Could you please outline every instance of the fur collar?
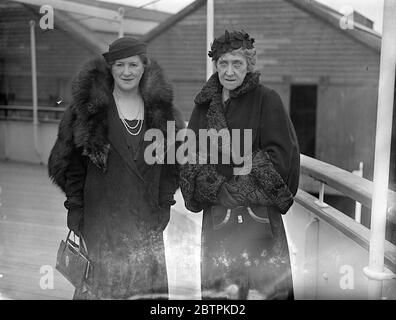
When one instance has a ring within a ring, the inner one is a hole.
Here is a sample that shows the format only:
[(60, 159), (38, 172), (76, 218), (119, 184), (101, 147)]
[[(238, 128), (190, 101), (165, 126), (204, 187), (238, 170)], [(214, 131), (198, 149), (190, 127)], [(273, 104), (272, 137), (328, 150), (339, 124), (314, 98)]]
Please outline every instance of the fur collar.
[[(110, 145), (107, 139), (108, 124), (107, 123), (107, 111), (111, 101), (114, 82), (110, 71), (104, 59), (101, 57), (87, 63), (72, 83), (72, 105), (71, 109), (74, 116), (74, 121), (72, 125), (74, 144), (78, 147), (83, 147), (83, 154), (88, 156), (96, 165), (104, 171), (106, 170), (107, 155), (109, 151)], [(160, 67), (153, 59), (150, 64), (146, 69), (140, 83), (140, 91), (145, 104), (146, 124), (147, 129), (154, 128), (160, 129), (166, 135), (166, 123), (170, 120), (176, 120), (176, 128), (182, 128), (181, 118), (177, 115), (172, 103), (173, 97), (173, 91), (169, 82), (167, 82)]]
[[(201, 91), (196, 97), (194, 101), (197, 105), (210, 104), (206, 115), (207, 119), (207, 129), (214, 129), (218, 131), (229, 128), (223, 111), (222, 92), (222, 86), (219, 80), (217, 71), (208, 80)], [(234, 90), (230, 91), (230, 98), (237, 98), (255, 89), (259, 84), (260, 72), (253, 72), (246, 75), (242, 84)], [(221, 140), (218, 143), (219, 148), (223, 150), (228, 150), (230, 142)], [(228, 149), (223, 149), (225, 147)]]

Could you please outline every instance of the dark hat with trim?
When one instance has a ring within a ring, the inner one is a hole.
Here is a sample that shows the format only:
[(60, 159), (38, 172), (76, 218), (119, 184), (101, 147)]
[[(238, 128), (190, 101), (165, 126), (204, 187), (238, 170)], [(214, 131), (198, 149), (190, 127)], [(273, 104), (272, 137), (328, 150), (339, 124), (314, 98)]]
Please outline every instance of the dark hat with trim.
[(115, 60), (146, 53), (147, 53), (147, 44), (137, 39), (130, 37), (123, 37), (116, 40), (110, 44), (108, 52), (104, 53), (103, 52), (103, 56), (108, 63), (114, 62)]
[(219, 37), (214, 40), (211, 46), (211, 50), (208, 52), (208, 56), (212, 58), (212, 60), (217, 61), (221, 55), (239, 49), (239, 48), (250, 49), (254, 48), (253, 44), (255, 39), (250, 37), (244, 30), (239, 31), (235, 31), (229, 32), (225, 29), (225, 34)]

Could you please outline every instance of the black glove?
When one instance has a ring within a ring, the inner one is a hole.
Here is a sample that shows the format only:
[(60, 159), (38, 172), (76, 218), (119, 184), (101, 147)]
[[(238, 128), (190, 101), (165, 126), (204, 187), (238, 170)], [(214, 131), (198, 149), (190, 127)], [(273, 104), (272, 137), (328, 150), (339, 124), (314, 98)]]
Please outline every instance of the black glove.
[(80, 234), (82, 228), (83, 220), (83, 209), (81, 208), (74, 208), (68, 210), (67, 221), (67, 227), (77, 235), (81, 235)]
[(170, 206), (162, 206), (161, 208), (160, 206), (159, 220), (157, 229), (157, 232), (162, 232), (166, 227), (167, 226), (170, 219)]
[(249, 206), (250, 205), (261, 205), (266, 206), (274, 204), (264, 192), (256, 179), (252, 175), (248, 174), (249, 175), (241, 175), (236, 177), (230, 181), (226, 183), (227, 190), (234, 199), (239, 202), (239, 205)]
[(237, 206), (242, 205), (243, 199), (239, 199), (241, 198), (236, 194), (233, 194), (229, 189), (229, 184), (225, 181), (221, 186), (218, 195), (217, 199), (220, 204), (227, 208), (232, 208)]

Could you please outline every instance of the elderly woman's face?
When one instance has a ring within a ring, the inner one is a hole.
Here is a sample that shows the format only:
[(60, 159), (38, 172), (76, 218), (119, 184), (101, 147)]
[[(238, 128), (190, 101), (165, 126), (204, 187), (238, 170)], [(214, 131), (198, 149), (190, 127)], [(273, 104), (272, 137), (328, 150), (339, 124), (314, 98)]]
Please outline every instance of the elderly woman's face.
[(132, 90), (137, 89), (142, 76), (144, 72), (144, 65), (139, 56), (135, 55), (137, 56), (133, 56), (121, 59), (115, 61), (111, 68), (112, 76), (113, 74), (114, 82), (115, 86), (119, 89), (123, 91), (128, 91)]
[(240, 53), (230, 52), (223, 55), (217, 60), (216, 64), (216, 68), (219, 76), (219, 80), (223, 87), (229, 90), (234, 90), (242, 84), (245, 77), (247, 73), (247, 62), (245, 56)]

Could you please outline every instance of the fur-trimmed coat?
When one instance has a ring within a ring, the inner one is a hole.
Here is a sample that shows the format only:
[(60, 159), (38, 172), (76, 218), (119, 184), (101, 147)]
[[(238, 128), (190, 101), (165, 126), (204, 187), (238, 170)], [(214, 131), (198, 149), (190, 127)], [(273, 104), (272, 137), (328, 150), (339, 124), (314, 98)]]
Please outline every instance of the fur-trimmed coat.
[[(118, 116), (112, 93), (114, 82), (109, 69), (103, 58), (101, 57), (87, 63), (72, 83), (72, 102), (65, 112), (59, 126), (58, 137), (49, 157), (48, 166), (49, 176), (63, 191), (67, 198), (65, 205), (68, 209), (81, 208), (83, 212), (82, 234), (87, 244), (89, 254), (93, 267), (88, 280), (90, 291), (76, 297), (97, 298), (126, 298), (154, 294), (167, 294), (167, 282), (162, 230), (157, 231), (165, 215), (169, 215), (170, 206), (174, 203), (174, 194), (179, 185), (179, 168), (177, 164), (147, 164), (144, 158), (144, 150), (151, 142), (142, 140), (136, 152), (128, 148), (124, 126)], [(154, 60), (146, 68), (139, 85), (145, 108), (144, 126), (146, 130), (153, 128), (161, 130), (167, 144), (167, 121), (175, 121), (177, 131), (185, 125), (180, 114), (173, 106), (173, 94), (171, 85), (167, 82), (160, 67)]]
[[(246, 146), (241, 133), (241, 149), (251, 153), (252, 163), (251, 171), (246, 175), (234, 176), (234, 162), (223, 163), (222, 158), (227, 140), (220, 140), (219, 147), (218, 164), (198, 164), (185, 164), (181, 170), (181, 189), (187, 208), (195, 213), (203, 210), (201, 275), (202, 283), (202, 294), (204, 298), (217, 297), (227, 297), (227, 286), (234, 284), (239, 288), (238, 298), (247, 298), (249, 290), (256, 290), (263, 299), (291, 298), (293, 293), (287, 241), (281, 215), (286, 213), (292, 204), (298, 188), (300, 163), (298, 142), (294, 128), (278, 94), (259, 83), (259, 73), (255, 72), (247, 74), (241, 86), (230, 92), (230, 97), (223, 105), (222, 98), (222, 86), (216, 72), (206, 83), (195, 99), (195, 106), (190, 119), (188, 127), (196, 133), (201, 129), (229, 130), (230, 134), (233, 129), (252, 129), (252, 146)], [(238, 206), (232, 209), (230, 216), (221, 204), (224, 189), (232, 195)]]

